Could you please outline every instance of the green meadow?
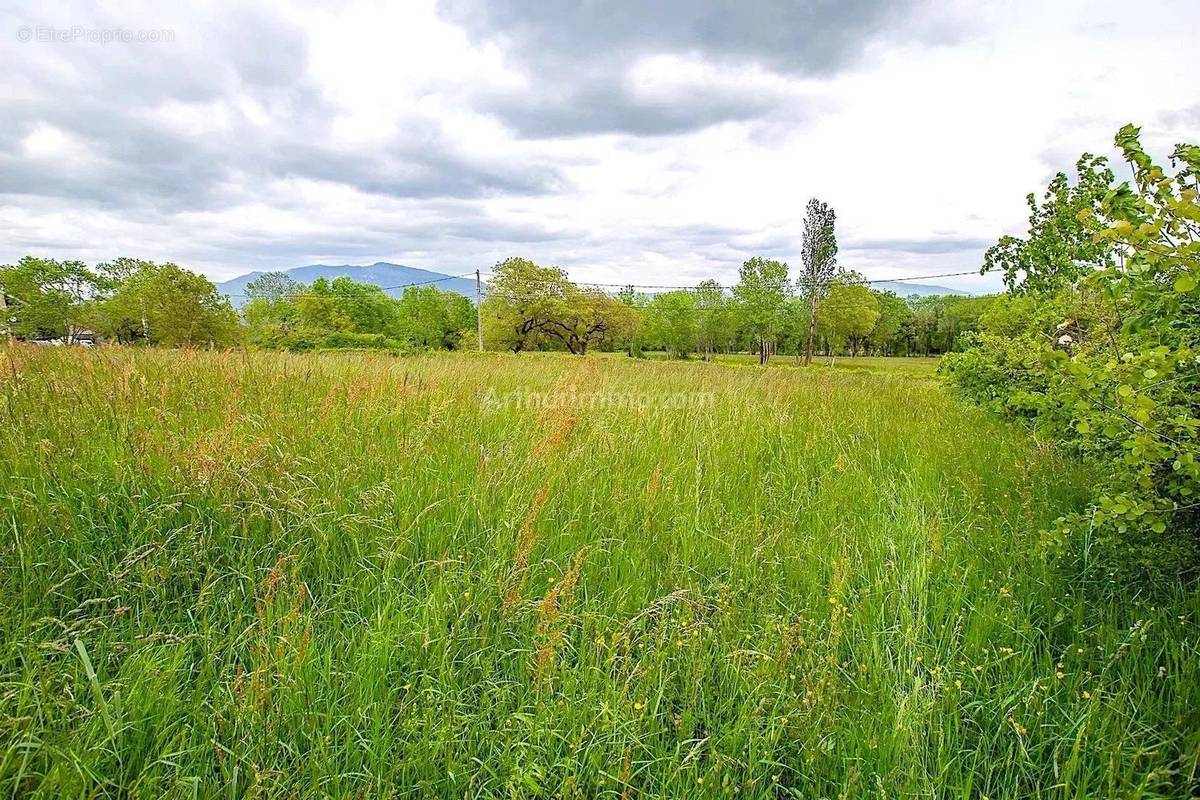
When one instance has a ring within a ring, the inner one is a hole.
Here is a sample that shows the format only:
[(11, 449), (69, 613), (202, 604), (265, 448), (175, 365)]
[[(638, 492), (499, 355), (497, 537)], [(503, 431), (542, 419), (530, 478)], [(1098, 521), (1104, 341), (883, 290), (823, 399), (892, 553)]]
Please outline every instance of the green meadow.
[(804, 368), (781, 356), (770, 366), (544, 354), (446, 353), (412, 356), (13, 347), (0, 363), (0, 792), (14, 797), (693, 798), (997, 798), (1189, 797), (1200, 783), (1200, 595), (1186, 588), (1113, 598), (1088, 587), (1046, 545), (1041, 531), (1084, 501), (1090, 475), (1027, 433), (951, 396), (927, 359), (850, 359)]

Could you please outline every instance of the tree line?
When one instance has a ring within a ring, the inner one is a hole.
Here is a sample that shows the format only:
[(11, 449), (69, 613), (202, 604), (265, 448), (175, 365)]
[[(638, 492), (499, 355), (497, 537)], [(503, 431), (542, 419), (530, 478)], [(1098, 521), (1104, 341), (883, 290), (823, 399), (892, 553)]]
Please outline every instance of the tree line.
[(247, 285), (245, 305), (238, 311), (208, 278), (172, 263), (121, 258), (91, 267), (79, 260), (64, 261), (28, 256), (0, 268), (0, 298), (3, 302), (3, 328), (10, 339), (71, 344), (100, 340), (117, 343), (191, 347), (230, 347), (240, 345), (296, 350), (351, 348), (383, 349), (458, 348), (465, 331), (475, 328), (475, 308), (468, 298), (432, 287), (409, 287), (400, 298), (390, 297), (381, 288), (344, 278), (315, 280), (311, 285), (300, 284), (283, 273), (267, 273)]
[[(514, 256), (496, 265), (478, 316), (487, 348), (512, 351), (559, 350), (582, 355), (591, 350), (625, 351), (633, 356), (664, 350), (670, 357), (711, 359), (718, 353), (753, 352), (764, 365), (776, 354), (788, 354), (808, 364), (816, 353), (833, 359), (837, 354), (930, 355), (954, 350), (974, 330), (993, 298), (899, 296), (871, 289), (861, 274), (838, 267), (834, 209), (814, 198), (806, 207), (800, 269), (793, 277), (786, 262), (757, 256), (743, 263), (736, 286), (726, 288), (710, 279), (691, 288), (647, 293), (630, 286), (614, 294), (571, 281), (563, 270)], [(245, 304), (238, 310), (204, 277), (174, 264), (123, 258), (90, 267), (82, 262), (28, 257), (0, 269), (0, 294), (9, 335), (30, 340), (74, 342), (100, 338), (118, 343), (223, 347), (242, 345), (298, 351), (345, 348), (402, 350), (455, 349), (476, 345), (476, 308), (469, 298), (429, 285), (407, 287), (399, 298), (345, 277), (302, 284), (281, 272), (264, 273), (245, 288)]]
[[(742, 265), (743, 280), (730, 291), (709, 279), (692, 289), (643, 294), (629, 287), (614, 294), (570, 282), (562, 270), (511, 257), (496, 266), (481, 309), (485, 347), (496, 351), (622, 351), (636, 357), (658, 350), (673, 358), (712, 358), (719, 353), (756, 352), (763, 363), (777, 353), (806, 358), (810, 339), (817, 355), (933, 355), (954, 350), (975, 330), (996, 297), (902, 297), (868, 288), (855, 273), (837, 273), (822, 293), (805, 293), (800, 283), (787, 281), (787, 264), (756, 257)], [(300, 284), (283, 273), (266, 273), (246, 287), (247, 301), (239, 312), (206, 278), (175, 265), (124, 259), (90, 268), (80, 262), (27, 257), (0, 269), (0, 288), (7, 303), (6, 326), (11, 337), (33, 341), (90, 342), (96, 339), (119, 343), (193, 347), (249, 346), (296, 351), (335, 349), (450, 350), (476, 347), (476, 310), (471, 299), (433, 286), (409, 286), (398, 299), (376, 287), (343, 277)]]
[(120, 258), (91, 267), (79, 260), (63, 261), (27, 256), (13, 265), (0, 266), (0, 297), (5, 332), (9, 337), (35, 341), (58, 340), (69, 344), (101, 338), (120, 343), (144, 343), (169, 346), (227, 346), (239, 340), (242, 323), (226, 297), (221, 296), (209, 279), (172, 263), (160, 263), (130, 258)]
[(639, 293), (632, 285), (613, 294), (572, 282), (560, 268), (543, 266), (522, 258), (510, 258), (496, 265), (482, 308), (484, 338), (487, 348), (512, 351), (557, 350), (580, 354), (593, 350), (626, 352), (635, 357), (650, 351), (661, 351), (674, 358), (698, 357), (708, 361), (718, 353), (753, 352), (763, 364), (776, 354), (811, 360), (813, 355), (934, 355), (954, 349), (965, 334), (977, 329), (981, 315), (996, 298), (944, 296), (902, 298), (891, 292), (872, 290), (859, 273), (835, 270), (823, 285), (806, 284), (806, 272), (791, 280), (787, 263), (756, 256), (742, 264), (737, 285), (727, 289), (713, 280), (701, 281), (695, 288)]

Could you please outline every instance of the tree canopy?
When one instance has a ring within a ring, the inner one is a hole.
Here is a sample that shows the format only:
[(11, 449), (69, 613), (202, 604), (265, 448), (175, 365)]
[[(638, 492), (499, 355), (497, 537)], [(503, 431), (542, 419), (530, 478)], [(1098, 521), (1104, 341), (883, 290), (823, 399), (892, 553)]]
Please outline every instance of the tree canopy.
[(768, 361), (771, 350), (784, 326), (785, 301), (790, 292), (787, 263), (756, 256), (746, 261), (739, 270), (739, 281), (733, 291), (744, 327), (758, 342), (760, 363), (765, 365)]

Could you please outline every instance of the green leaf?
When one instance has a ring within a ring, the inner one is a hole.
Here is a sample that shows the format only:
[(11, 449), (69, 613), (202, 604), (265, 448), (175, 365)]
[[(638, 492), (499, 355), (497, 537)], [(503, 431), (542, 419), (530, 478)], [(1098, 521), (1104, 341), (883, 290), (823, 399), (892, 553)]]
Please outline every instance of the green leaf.
[(1180, 293), (1185, 293), (1193, 291), (1197, 285), (1196, 279), (1191, 274), (1183, 274), (1176, 278), (1174, 285), (1175, 292)]

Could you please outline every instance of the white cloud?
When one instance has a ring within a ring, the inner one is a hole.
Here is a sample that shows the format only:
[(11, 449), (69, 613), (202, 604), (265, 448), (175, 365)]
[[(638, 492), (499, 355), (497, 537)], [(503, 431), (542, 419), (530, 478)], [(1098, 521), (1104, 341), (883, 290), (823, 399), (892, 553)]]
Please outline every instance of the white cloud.
[(64, 165), (77, 166), (88, 162), (93, 159), (85, 144), (76, 137), (50, 124), (41, 123), (21, 140), (21, 152), (28, 159), (46, 163), (53, 168), (58, 168)]
[[(1110, 154), (1112, 134), (1127, 120), (1144, 125), (1145, 141), (1161, 154), (1175, 141), (1200, 138), (1200, 98), (1189, 66), (1200, 9), (1186, 1), (1145, 4), (1134, 14), (1115, 2), (948, 4), (864, 8), (852, 27), (840, 10), (825, 29), (787, 30), (788, 10), (774, 28), (748, 21), (772, 9), (744, 3), (741, 21), (685, 3), (660, 24), (628, 28), (542, 15), (538, 3), (489, 16), (452, 14), (429, 1), (407, 4), (359, 2), (343, 7), (264, 5), (248, 16), (147, 6), (124, 17), (66, 3), (50, 12), (35, 2), (8, 16), (15, 26), (70, 23), (174, 29), (173, 44), (0, 43), (0, 111), (12, 125), (0, 133), (0, 262), (31, 252), (95, 260), (127, 254), (186, 263), (219, 278), (256, 268), (384, 260), (461, 273), (515, 253), (566, 266), (582, 280), (686, 283), (709, 276), (732, 280), (742, 259), (760, 253), (797, 261), (804, 202), (815, 194), (837, 208), (844, 264), (879, 278), (975, 269), (989, 241), (1022, 229), (1025, 197), (1086, 150)], [(965, 288), (996, 287), (995, 278), (937, 281)], [(792, 37), (813, 53), (781, 53)]]

